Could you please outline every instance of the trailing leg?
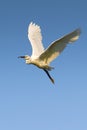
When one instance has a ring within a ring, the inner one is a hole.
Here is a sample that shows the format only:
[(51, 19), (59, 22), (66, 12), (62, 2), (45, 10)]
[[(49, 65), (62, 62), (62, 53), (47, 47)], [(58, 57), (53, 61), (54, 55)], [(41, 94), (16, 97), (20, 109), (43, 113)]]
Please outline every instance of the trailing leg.
[(45, 69), (43, 69), (46, 73), (50, 79), (52, 83), (54, 83), (54, 79), (50, 76), (49, 72)]

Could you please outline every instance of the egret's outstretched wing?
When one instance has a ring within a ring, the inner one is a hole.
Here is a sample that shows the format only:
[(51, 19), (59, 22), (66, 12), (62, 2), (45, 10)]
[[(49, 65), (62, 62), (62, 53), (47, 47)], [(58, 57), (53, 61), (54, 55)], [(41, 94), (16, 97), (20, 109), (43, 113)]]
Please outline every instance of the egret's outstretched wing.
[(38, 58), (36, 57), (40, 56), (41, 52), (42, 54), (44, 50), (44, 48), (42, 44), (42, 39), (41, 30), (39, 26), (34, 24), (35, 23), (30, 23), (28, 30), (28, 37), (30, 41), (32, 48), (32, 58)]
[(59, 57), (59, 55), (64, 49), (68, 43), (71, 43), (77, 40), (79, 37), (81, 30), (80, 29), (76, 29), (76, 30), (70, 33), (59, 39), (54, 42), (41, 54), (39, 58), (41, 58), (39, 59), (43, 61), (47, 64), (51, 64), (49, 63), (56, 58), (58, 55)]

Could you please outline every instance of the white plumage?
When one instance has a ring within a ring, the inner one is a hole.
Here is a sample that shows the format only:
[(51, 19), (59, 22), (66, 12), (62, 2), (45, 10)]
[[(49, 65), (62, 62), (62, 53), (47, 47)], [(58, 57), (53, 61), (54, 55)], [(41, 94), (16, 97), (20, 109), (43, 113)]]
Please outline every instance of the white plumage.
[(25, 59), (27, 64), (33, 64), (40, 68), (44, 70), (53, 83), (54, 83), (54, 81), (52, 77), (50, 76), (48, 71), (52, 69), (53, 68), (48, 65), (50, 65), (50, 61), (51, 63), (56, 57), (60, 55), (60, 54), (64, 49), (67, 45), (69, 43), (75, 42), (79, 37), (81, 32), (81, 30), (79, 29), (77, 29), (70, 33), (64, 36), (50, 44), (50, 46), (45, 50), (42, 43), (42, 37), (41, 30), (39, 26), (31, 22), (29, 25), (28, 30), (28, 37), (30, 41), (32, 48), (32, 53), (31, 57), (27, 55), (25, 56), (21, 56), (18, 58), (23, 58)]
[(30, 41), (32, 48), (32, 56), (30, 56), (34, 59), (35, 59), (39, 56), (40, 56), (41, 53), (43, 53), (44, 49), (42, 42), (42, 39), (41, 30), (39, 26), (32, 23), (31, 22), (28, 28), (28, 37)]

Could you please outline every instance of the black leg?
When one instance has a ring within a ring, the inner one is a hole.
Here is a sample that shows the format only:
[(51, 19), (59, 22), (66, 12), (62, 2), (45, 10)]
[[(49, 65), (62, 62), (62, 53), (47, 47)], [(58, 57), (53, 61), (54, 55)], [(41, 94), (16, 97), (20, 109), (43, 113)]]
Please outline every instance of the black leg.
[(54, 83), (54, 79), (50, 76), (49, 72), (45, 69), (43, 69), (46, 73), (50, 79), (52, 83)]

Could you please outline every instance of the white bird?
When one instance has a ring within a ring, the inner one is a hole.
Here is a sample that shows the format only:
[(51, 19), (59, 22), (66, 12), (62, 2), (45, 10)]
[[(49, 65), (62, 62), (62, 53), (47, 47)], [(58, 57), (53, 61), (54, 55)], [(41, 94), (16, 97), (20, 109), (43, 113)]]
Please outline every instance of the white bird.
[(53, 84), (54, 82), (54, 80), (50, 75), (48, 71), (49, 71), (54, 68), (50, 66), (50, 64), (56, 57), (60, 55), (60, 54), (64, 49), (67, 45), (69, 43), (75, 42), (79, 37), (81, 32), (81, 30), (79, 28), (70, 33), (51, 43), (51, 45), (45, 50), (42, 43), (42, 36), (40, 26), (36, 25), (36, 24), (31, 22), (29, 25), (28, 30), (28, 37), (30, 41), (32, 48), (32, 53), (31, 57), (27, 55), (23, 56), (19, 56), (19, 58), (24, 58), (26, 62), (26, 64), (33, 64), (40, 68), (41, 69), (43, 69), (46, 73), (52, 82)]

